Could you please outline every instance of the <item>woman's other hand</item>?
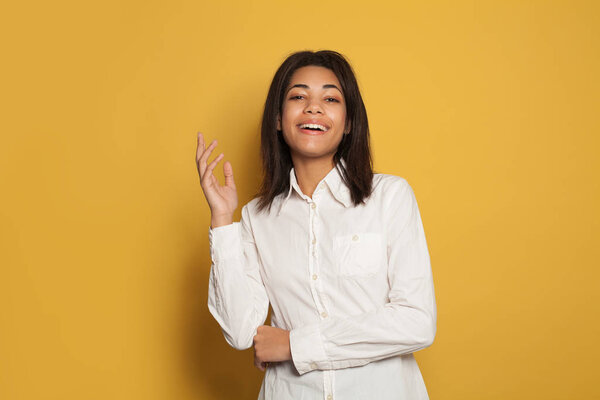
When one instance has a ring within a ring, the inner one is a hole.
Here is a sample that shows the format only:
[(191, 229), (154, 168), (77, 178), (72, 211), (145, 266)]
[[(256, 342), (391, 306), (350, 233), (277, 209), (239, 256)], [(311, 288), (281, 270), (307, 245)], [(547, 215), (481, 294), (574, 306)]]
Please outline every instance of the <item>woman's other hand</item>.
[(217, 139), (213, 140), (206, 149), (203, 135), (199, 131), (198, 136), (198, 144), (196, 156), (196, 162), (202, 189), (211, 210), (211, 227), (214, 228), (219, 226), (231, 224), (233, 221), (233, 215), (238, 205), (238, 200), (236, 188), (233, 175), (233, 170), (229, 161), (225, 161), (223, 165), (223, 169), (225, 180), (225, 185), (220, 185), (217, 179), (213, 174), (213, 171), (219, 161), (224, 157), (223, 153), (219, 154), (213, 161), (207, 164), (208, 159), (217, 144)]
[(292, 359), (291, 355), (289, 339), (289, 332), (290, 331), (266, 325), (262, 325), (257, 328), (257, 333), (254, 337), (253, 341), (254, 345), (254, 365), (263, 372), (268, 362), (278, 362)]

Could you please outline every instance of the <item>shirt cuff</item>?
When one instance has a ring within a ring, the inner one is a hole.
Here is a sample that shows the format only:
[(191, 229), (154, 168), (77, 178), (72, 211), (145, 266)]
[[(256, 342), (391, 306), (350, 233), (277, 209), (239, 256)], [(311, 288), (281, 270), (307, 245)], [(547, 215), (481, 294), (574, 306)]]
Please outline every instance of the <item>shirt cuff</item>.
[(316, 369), (332, 369), (328, 360), (324, 349), (320, 331), (318, 325), (316, 324), (290, 330), (290, 350), (294, 365), (300, 375)]
[(225, 225), (214, 228), (209, 228), (209, 236), (210, 252), (212, 260), (216, 262), (237, 256), (238, 251), (237, 250), (242, 248), (241, 245), (241, 222), (234, 222), (231, 224)]

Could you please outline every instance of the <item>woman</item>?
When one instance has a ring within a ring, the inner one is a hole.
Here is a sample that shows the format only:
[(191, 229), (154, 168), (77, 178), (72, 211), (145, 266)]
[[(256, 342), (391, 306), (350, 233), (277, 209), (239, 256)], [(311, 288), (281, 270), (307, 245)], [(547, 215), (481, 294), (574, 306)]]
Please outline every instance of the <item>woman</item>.
[[(212, 173), (223, 153), (209, 163), (208, 159), (216, 146), (216, 139), (206, 148), (203, 136), (199, 133), (196, 160), (202, 187), (211, 210), (211, 226), (209, 233), (212, 263), (210, 274), (208, 308), (222, 328), (226, 341), (236, 349), (254, 348), (256, 367), (266, 371), (258, 399), (380, 399), (427, 399), (428, 395), (420, 372), (412, 353), (432, 344), (436, 330), (436, 307), (429, 255), (419, 211), (413, 191), (404, 178), (372, 172), (367, 115), (353, 71), (342, 55), (332, 51), (304, 52), (290, 55), (276, 72), (266, 100), (262, 124), (261, 141), (264, 175), (259, 195), (243, 207), (241, 222), (232, 222), (237, 200), (232, 165), (226, 161), (223, 165), (225, 184), (221, 186)], [(272, 326), (264, 326), (270, 304), (272, 308)]]

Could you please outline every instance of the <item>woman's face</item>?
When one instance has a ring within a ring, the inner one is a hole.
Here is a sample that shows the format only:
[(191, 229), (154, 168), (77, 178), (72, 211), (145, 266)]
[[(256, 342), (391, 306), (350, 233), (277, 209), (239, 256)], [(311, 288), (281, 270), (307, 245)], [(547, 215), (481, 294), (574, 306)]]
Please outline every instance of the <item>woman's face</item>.
[(278, 118), (277, 129), (282, 131), (286, 142), (290, 148), (293, 159), (304, 158), (312, 158), (333, 157), (345, 131), (346, 111), (345, 99), (341, 90), (341, 86), (335, 74), (329, 69), (318, 66), (306, 66), (296, 70), (292, 76), (283, 98), (282, 113)]

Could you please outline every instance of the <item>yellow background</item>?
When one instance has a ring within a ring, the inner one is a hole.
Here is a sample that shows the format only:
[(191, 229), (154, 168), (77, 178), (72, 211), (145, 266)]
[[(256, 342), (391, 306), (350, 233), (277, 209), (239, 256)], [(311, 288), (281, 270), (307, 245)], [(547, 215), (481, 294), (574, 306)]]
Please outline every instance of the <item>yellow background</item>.
[(599, 319), (600, 214), (599, 210), (600, 6), (596, 1), (299, 2), (261, 1), (218, 2), (172, 1), (41, 2), (27, 1), (3, 5), (0, 20), (1, 54), (0, 243), (0, 399), (255, 399), (263, 375), (252, 366), (252, 351), (238, 352), (228, 347), (207, 308), (209, 210), (202, 195), (194, 161), (197, 130), (219, 140), (219, 148), (234, 165), (241, 205), (250, 200), (259, 182), (259, 124), (267, 89), (277, 67), (290, 52), (303, 49), (335, 49), (348, 56), (356, 71), (369, 114), (376, 171), (404, 176), (416, 192), (430, 249), (438, 307), (438, 329), (434, 346), (416, 353), (431, 399), (598, 399)]

